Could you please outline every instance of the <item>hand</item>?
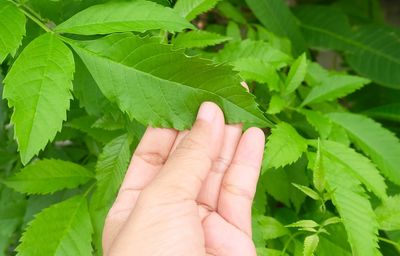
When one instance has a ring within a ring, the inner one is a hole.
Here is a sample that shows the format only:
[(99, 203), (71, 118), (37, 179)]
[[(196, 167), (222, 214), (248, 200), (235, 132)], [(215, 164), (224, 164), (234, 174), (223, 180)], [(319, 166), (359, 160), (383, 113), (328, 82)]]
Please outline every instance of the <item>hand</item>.
[(223, 113), (214, 103), (206, 102), (201, 106), (195, 123), (191, 131), (178, 132), (172, 129), (148, 128), (136, 150), (116, 200), (107, 217), (103, 234), (104, 255), (115, 256), (133, 255), (138, 256), (195, 256), (199, 255), (230, 256), (255, 256), (256, 252), (251, 237), (251, 208), (258, 178), (265, 140), (263, 132), (257, 128), (250, 128), (242, 136), (242, 127), (238, 125), (225, 125)]

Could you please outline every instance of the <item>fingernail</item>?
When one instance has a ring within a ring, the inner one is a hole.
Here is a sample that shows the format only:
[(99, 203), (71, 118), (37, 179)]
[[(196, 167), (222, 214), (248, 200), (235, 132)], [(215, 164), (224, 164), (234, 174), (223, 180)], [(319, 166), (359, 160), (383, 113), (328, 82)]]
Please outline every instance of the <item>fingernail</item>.
[(214, 103), (210, 102), (205, 102), (201, 104), (201, 105), (197, 115), (197, 119), (200, 119), (208, 122), (212, 122), (218, 110), (218, 108)]

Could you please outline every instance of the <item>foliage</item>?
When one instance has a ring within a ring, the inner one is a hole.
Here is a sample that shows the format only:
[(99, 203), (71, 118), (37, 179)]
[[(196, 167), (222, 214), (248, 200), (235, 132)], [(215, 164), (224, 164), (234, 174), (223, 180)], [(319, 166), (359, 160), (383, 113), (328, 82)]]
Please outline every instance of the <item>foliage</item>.
[[(95, 0), (42, 1), (38, 0), (0, 0), (0, 255), (102, 255), (101, 238), (105, 217), (118, 191), (133, 152), (147, 125), (180, 129), (190, 129), (201, 101), (213, 101), (223, 108), (227, 122), (262, 127), (268, 135), (263, 165), (253, 210), (253, 238), (259, 255), (400, 255), (400, 199), (400, 111), (400, 30), (384, 22), (382, 11), (377, 0), (296, 1), (298, 5), (290, 7), (282, 0)], [(241, 80), (248, 82), (250, 94), (240, 84)]]

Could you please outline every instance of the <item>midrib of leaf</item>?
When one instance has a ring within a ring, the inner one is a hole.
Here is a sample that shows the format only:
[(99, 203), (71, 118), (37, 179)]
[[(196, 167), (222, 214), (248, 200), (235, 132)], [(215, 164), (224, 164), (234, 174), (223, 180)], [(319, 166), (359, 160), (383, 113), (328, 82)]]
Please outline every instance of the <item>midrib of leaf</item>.
[[(119, 21), (114, 21), (116, 22), (111, 22), (103, 23), (105, 22), (95, 23), (87, 23), (80, 25), (74, 25), (73, 29), (81, 28), (85, 28), (89, 26), (104, 25), (120, 25), (121, 22)], [(135, 22), (133, 23), (140, 22), (163, 22), (167, 21), (168, 23), (172, 23), (176, 25), (179, 25), (180, 23), (174, 21), (168, 20), (155, 20), (145, 19), (141, 20), (137, 19), (139, 20), (130, 21), (126, 21), (126, 23)]]
[(64, 237), (68, 235), (68, 231), (71, 229), (72, 223), (80, 208), (81, 208), (81, 204), (84, 202), (84, 198), (81, 198), (78, 207), (75, 208), (71, 218), (69, 220), (66, 226), (63, 227), (65, 227), (63, 232), (58, 242), (58, 246), (57, 246), (55, 251), (57, 252), (59, 248)]
[[(149, 73), (136, 69), (135, 68), (116, 61), (110, 58), (105, 57), (97, 54), (96, 53), (81, 47), (79, 45), (75, 44), (71, 41), (69, 41), (73, 46), (78, 48), (88, 53), (96, 58), (100, 58), (105, 60), (107, 62), (112, 62), (115, 64), (124, 68), (128, 68), (133, 70), (145, 76), (150, 76), (155, 79), (161, 81), (166, 81), (175, 85), (175, 86), (191, 90), (195, 92), (200, 91), (201, 91), (207, 94), (211, 94), (226, 101), (240, 109), (246, 112), (252, 116), (258, 119), (262, 123), (267, 124), (266, 120), (262, 119), (231, 101), (227, 98), (224, 98), (214, 92), (205, 90), (200, 87), (193, 87), (170, 80), (165, 79), (152, 75), (149, 71)], [(146, 96), (145, 95), (141, 86), (138, 86), (143, 96), (144, 97)], [(152, 109), (150, 108), (153, 113), (160, 117), (160, 115)], [(168, 101), (164, 98), (167, 105), (169, 105)], [(220, 89), (224, 89), (226, 88), (222, 88)]]
[(368, 51), (380, 57), (385, 58), (400, 65), (400, 59), (393, 58), (393, 57), (382, 52), (377, 51), (374, 49), (370, 47), (360, 43), (354, 40), (348, 39), (347, 38), (335, 33), (316, 27), (308, 25), (302, 24), (301, 22), (300, 26), (308, 29), (311, 30), (322, 33), (335, 38), (344, 42), (350, 45), (360, 48), (365, 51)]
[[(33, 121), (29, 123), (29, 130), (28, 135), (29, 133), (28, 140), (28, 146), (25, 148), (30, 148), (30, 144), (31, 140), (33, 126), (37, 117), (37, 112), (38, 114), (37, 108), (39, 104), (40, 98), (41, 100), (41, 95), (44, 79), (41, 79), (40, 82), (40, 87), (36, 102), (35, 106), (34, 107), (34, 115), (32, 120)], [(49, 42), (50, 49), (47, 52), (46, 62), (48, 63), (49, 62), (53, 46), (53, 43), (54, 37), (51, 37), (51, 39)], [(48, 76), (44, 74), (48, 73), (47, 72), (48, 65), (46, 65), (43, 70), (42, 76), (43, 78), (48, 79)]]

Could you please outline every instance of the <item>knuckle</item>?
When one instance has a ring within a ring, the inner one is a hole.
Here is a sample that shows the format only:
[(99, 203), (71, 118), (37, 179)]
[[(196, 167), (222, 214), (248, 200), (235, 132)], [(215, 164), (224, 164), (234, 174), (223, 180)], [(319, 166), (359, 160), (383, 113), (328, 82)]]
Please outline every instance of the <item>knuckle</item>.
[(161, 154), (157, 152), (140, 152), (140, 151), (135, 153), (135, 157), (139, 158), (140, 159), (146, 163), (152, 166), (158, 166), (163, 165), (166, 161), (166, 156), (164, 156)]
[(236, 185), (225, 182), (223, 182), (222, 186), (224, 190), (231, 194), (235, 196), (241, 197), (247, 200), (252, 201), (254, 196), (254, 191), (250, 191), (252, 190), (242, 188)]

